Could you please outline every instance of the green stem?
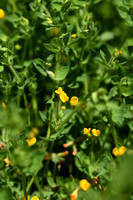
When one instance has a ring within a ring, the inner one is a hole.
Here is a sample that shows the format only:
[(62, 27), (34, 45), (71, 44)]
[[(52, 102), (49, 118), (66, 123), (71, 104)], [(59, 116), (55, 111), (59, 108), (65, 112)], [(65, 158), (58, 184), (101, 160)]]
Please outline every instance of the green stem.
[(34, 93), (32, 96), (32, 104), (35, 117), (35, 123), (37, 127), (38, 125), (38, 107), (36, 97)]
[(23, 96), (26, 110), (27, 111), (28, 119), (28, 124), (30, 127), (31, 122), (30, 121), (30, 114), (28, 106), (28, 104), (25, 92), (23, 92)]
[(34, 180), (37, 187), (39, 191), (40, 195), (40, 199), (43, 200), (44, 200), (43, 194), (39, 183), (37, 177), (35, 177), (35, 180)]
[(77, 109), (78, 111), (80, 107), (81, 109), (81, 107), (86, 101), (89, 96), (89, 94), (87, 95), (86, 96), (74, 110), (69, 114), (66, 118), (59, 126), (54, 129), (54, 132), (56, 132), (62, 128), (66, 123), (67, 122), (68, 122), (73, 115), (77, 112)]
[[(50, 117), (49, 121), (47, 134), (46, 138), (49, 138), (51, 133), (51, 127), (53, 116), (54, 105), (54, 101), (52, 101), (51, 107)], [(57, 61), (55, 72), (55, 78), (56, 78), (59, 66), (59, 56), (60, 55), (56, 54), (56, 63)], [(54, 99), (55, 95), (55, 91), (53, 91), (52, 96), (52, 100)]]
[(10, 64), (9, 67), (13, 73), (16, 78), (18, 83), (20, 83), (20, 79), (15, 70)]
[(32, 184), (33, 183), (36, 176), (39, 171), (38, 169), (32, 177), (29, 183), (28, 184), (27, 188), (26, 189), (27, 193), (28, 193)]
[(27, 51), (26, 51), (28, 43), (28, 39), (26, 39), (24, 43), (23, 51), (22, 56), (22, 65), (23, 63), (24, 62)]
[(121, 49), (124, 44), (126, 40), (130, 35), (133, 30), (133, 27), (130, 27), (128, 31), (122, 41), (119, 46), (119, 51)]
[(22, 175), (22, 182), (24, 194), (26, 200), (28, 200), (26, 188), (26, 177), (23, 173)]

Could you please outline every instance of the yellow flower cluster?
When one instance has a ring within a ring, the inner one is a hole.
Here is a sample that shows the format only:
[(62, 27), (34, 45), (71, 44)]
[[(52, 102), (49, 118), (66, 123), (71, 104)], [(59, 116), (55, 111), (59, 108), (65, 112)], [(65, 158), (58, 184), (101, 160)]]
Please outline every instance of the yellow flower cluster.
[(69, 99), (69, 98), (66, 93), (65, 93), (61, 87), (59, 87), (58, 90), (55, 90), (55, 93), (59, 95), (60, 100), (64, 103), (68, 101)]
[(0, 17), (1, 19), (5, 17), (5, 13), (3, 9), (0, 9)]
[[(68, 101), (69, 99), (69, 98), (66, 93), (65, 93), (61, 87), (59, 87), (56, 91), (55, 89), (55, 93), (59, 95), (60, 100), (64, 103)], [(74, 96), (70, 99), (70, 103), (72, 106), (76, 106), (78, 103), (78, 97)]]
[(116, 57), (123, 54), (124, 53), (120, 50), (119, 52), (117, 48), (115, 48), (114, 51), (114, 56)]
[(31, 146), (35, 144), (36, 143), (36, 139), (35, 135), (38, 134), (39, 130), (38, 132), (38, 129), (34, 128), (33, 127), (31, 131), (30, 131), (28, 139), (26, 140), (28, 144), (28, 146)]
[(80, 180), (80, 181), (79, 185), (80, 183), (80, 188), (85, 191), (87, 191), (91, 186), (91, 184), (85, 179)]
[(115, 146), (114, 149), (113, 147), (112, 154), (116, 156), (116, 157), (124, 155), (127, 150), (128, 149), (124, 146), (121, 146), (121, 148), (120, 146), (118, 150)]
[[(86, 134), (86, 135), (91, 136), (91, 133), (92, 133), (93, 136), (98, 137), (100, 135), (101, 131), (99, 129), (97, 130), (96, 129), (93, 129), (91, 130), (91, 128), (84, 128), (83, 132), (84, 132), (84, 134)], [(90, 132), (92, 132), (90, 133)]]

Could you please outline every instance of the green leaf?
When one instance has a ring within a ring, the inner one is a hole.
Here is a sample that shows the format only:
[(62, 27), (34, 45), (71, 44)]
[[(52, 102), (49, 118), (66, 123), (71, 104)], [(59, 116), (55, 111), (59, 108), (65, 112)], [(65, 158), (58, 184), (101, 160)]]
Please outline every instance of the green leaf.
[(52, 2), (52, 7), (58, 11), (61, 11), (62, 5), (62, 1), (58, 2), (60, 1), (55, 1), (57, 2)]
[(108, 41), (113, 39), (114, 37), (114, 33), (109, 31), (105, 31), (107, 32), (104, 32), (101, 34), (99, 39), (103, 41)]
[(118, 87), (116, 86), (112, 88), (111, 89), (109, 93), (110, 98), (111, 97), (116, 97), (114, 96), (118, 95)]
[(39, 111), (39, 114), (43, 122), (46, 122), (47, 120), (47, 113), (44, 111)]
[(115, 75), (111, 77), (111, 80), (112, 84), (117, 85), (119, 84), (119, 81), (120, 79), (118, 75)]
[(69, 71), (69, 67), (67, 66), (66, 66), (59, 68), (59, 69), (57, 73), (57, 75), (55, 79), (55, 80), (60, 81), (65, 79)]
[(120, 107), (119, 106), (115, 109), (112, 110), (112, 121), (119, 124), (119, 123), (122, 124), (124, 122), (125, 114), (127, 110), (127, 107), (125, 103), (122, 103)]
[(38, 59), (34, 59), (33, 62), (34, 65), (39, 72), (44, 76), (46, 76), (47, 75), (45, 71), (45, 62), (39, 58)]
[(1, 73), (4, 69), (4, 66), (0, 66), (0, 71)]
[(45, 43), (44, 45), (46, 49), (52, 52), (57, 53), (59, 52), (60, 48), (55, 47), (54, 45), (48, 44)]
[(118, 9), (118, 11), (121, 17), (126, 20), (127, 23), (131, 26), (133, 26), (133, 22), (131, 17), (129, 13), (129, 8), (125, 6), (120, 6)]
[(53, 188), (57, 186), (56, 183), (55, 183), (53, 178), (52, 177), (48, 177), (47, 180), (47, 181), (49, 185), (49, 186)]
[(100, 51), (100, 55), (101, 57), (99, 58), (103, 59), (99, 61), (103, 62), (106, 66), (107, 64), (107, 62), (105, 57), (105, 53), (101, 50)]
[(36, 14), (39, 18), (44, 19), (46, 18), (46, 14), (40, 12), (36, 12)]

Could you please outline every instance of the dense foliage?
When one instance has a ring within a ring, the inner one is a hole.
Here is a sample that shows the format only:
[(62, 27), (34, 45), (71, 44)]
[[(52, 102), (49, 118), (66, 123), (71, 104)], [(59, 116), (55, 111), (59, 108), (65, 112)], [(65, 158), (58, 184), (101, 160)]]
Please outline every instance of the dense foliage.
[(133, 151), (132, 147), (133, 143), (133, 38), (133, 0), (28, 0), (0, 0), (0, 199), (5, 200), (44, 200), (59, 200), (66, 199), (77, 200), (103, 199), (110, 200), (128, 200), (133, 199), (133, 180), (132, 176), (133, 160)]

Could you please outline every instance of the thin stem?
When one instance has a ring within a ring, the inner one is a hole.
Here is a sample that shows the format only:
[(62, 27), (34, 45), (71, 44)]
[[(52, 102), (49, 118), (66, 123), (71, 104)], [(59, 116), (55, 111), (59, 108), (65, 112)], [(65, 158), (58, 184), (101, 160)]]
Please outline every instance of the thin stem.
[(130, 35), (133, 30), (133, 27), (130, 27), (127, 33), (123, 39), (119, 46), (119, 51), (121, 49), (124, 44), (126, 40)]
[(34, 180), (37, 187), (39, 191), (40, 195), (40, 199), (43, 200), (44, 200), (43, 194), (39, 183), (37, 177), (35, 177), (35, 180)]
[(36, 176), (39, 171), (38, 169), (32, 177), (29, 183), (28, 184), (27, 188), (26, 189), (27, 193), (28, 193), (32, 184), (33, 183)]
[(78, 111), (80, 107), (81, 109), (81, 107), (86, 101), (89, 96), (89, 94), (87, 95), (86, 96), (74, 110), (69, 114), (66, 118), (59, 126), (54, 129), (54, 132), (56, 132), (62, 128), (66, 123), (67, 122), (68, 122), (73, 115), (77, 112), (77, 109)]
[[(49, 138), (51, 133), (51, 127), (53, 116), (54, 105), (54, 101), (52, 101), (51, 108), (50, 117), (49, 121), (47, 134), (46, 138)], [(56, 78), (59, 66), (59, 56), (60, 55), (56, 54), (56, 63), (57, 61), (55, 72), (55, 78)], [(53, 90), (52, 96), (52, 100), (53, 100), (55, 96), (55, 92)]]
[(38, 124), (38, 107), (36, 97), (34, 93), (32, 96), (32, 104), (35, 117), (35, 123), (37, 127)]
[(13, 67), (14, 66), (9, 65), (9, 67), (13, 73), (16, 78), (18, 83), (20, 83), (20, 79), (15, 70)]
[(32, 124), (30, 122), (30, 114), (28, 106), (28, 104), (25, 92), (23, 92), (23, 96), (26, 110), (27, 111), (28, 119), (28, 125)]
[(22, 58), (22, 65), (23, 63), (24, 62), (27, 51), (26, 51), (28, 43), (28, 39), (26, 39), (24, 43), (23, 51), (22, 56), (21, 60)]
[(26, 188), (26, 177), (23, 173), (22, 175), (22, 182), (24, 194), (26, 200), (28, 200)]

